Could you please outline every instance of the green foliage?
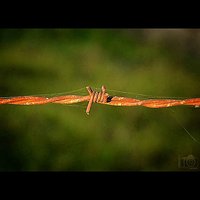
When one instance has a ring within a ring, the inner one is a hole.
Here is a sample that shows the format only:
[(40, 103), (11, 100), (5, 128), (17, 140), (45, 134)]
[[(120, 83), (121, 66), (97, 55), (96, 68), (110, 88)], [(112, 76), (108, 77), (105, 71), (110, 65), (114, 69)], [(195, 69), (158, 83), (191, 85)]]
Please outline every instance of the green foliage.
[[(199, 90), (199, 67), (200, 37), (193, 38), (193, 34), (199, 30), (167, 30), (137, 30), (55, 29), (13, 29), (0, 29), (0, 96), (14, 96), (69, 91), (88, 86), (100, 88), (103, 83), (111, 95), (129, 96), (136, 97), (136, 95), (109, 91), (109, 89), (119, 90), (156, 96), (189, 97), (200, 97)], [(0, 170), (146, 170), (181, 170), (178, 166), (178, 157), (191, 154), (200, 158), (200, 145), (194, 142), (179, 125), (174, 118), (178, 119), (182, 125), (188, 129), (191, 134), (200, 140), (199, 109), (188, 107), (181, 107), (173, 108), (175, 114), (171, 113), (169, 109), (152, 109), (141, 107), (114, 107), (94, 104), (88, 117), (85, 112), (86, 103), (79, 107), (51, 104), (47, 105), (32, 106), (0, 105)]]

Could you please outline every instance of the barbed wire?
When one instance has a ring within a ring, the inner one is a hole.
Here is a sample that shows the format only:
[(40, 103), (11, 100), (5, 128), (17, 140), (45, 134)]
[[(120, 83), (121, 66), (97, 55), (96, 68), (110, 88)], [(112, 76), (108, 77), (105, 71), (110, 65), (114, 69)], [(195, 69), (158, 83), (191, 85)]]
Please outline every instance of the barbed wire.
[(86, 88), (89, 94), (89, 95), (84, 96), (72, 95), (68, 95), (51, 97), (27, 96), (10, 97), (4, 98), (0, 98), (0, 104), (5, 104), (26, 105), (39, 105), (51, 103), (62, 104), (73, 104), (88, 101), (88, 104), (86, 109), (86, 113), (89, 114), (91, 109), (92, 103), (96, 103), (114, 106), (142, 106), (152, 108), (162, 108), (176, 106), (181, 106), (185, 105), (199, 107), (200, 105), (200, 98), (194, 98), (178, 100), (179, 99), (149, 99), (143, 100), (132, 98), (125, 97), (111, 96), (106, 92), (106, 87), (102, 85), (101, 91), (99, 92), (92, 90), (92, 88), (88, 86)]

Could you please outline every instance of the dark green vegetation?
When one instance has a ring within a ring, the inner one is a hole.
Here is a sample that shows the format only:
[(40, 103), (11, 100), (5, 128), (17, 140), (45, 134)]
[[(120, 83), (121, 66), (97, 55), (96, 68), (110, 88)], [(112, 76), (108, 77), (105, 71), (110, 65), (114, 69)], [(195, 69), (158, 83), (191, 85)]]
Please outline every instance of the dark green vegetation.
[[(47, 30), (28, 29), (23, 30), (1, 29), (0, 34), (0, 96), (13, 96), (63, 92), (82, 88), (88, 85), (100, 88), (103, 83), (108, 89), (112, 89), (157, 96), (186, 97), (200, 97), (199, 89), (200, 85), (199, 77), (200, 73), (200, 30), (78, 30), (67, 30), (63, 29)], [(153, 109), (142, 107), (114, 107), (94, 104), (88, 117), (85, 112), (86, 103), (82, 103), (80, 107), (53, 104), (34, 106), (0, 105), (0, 170), (146, 170), (183, 170), (178, 167), (178, 157), (192, 154), (200, 159), (200, 145), (194, 142), (177, 122), (175, 118), (195, 137), (200, 140), (199, 108), (185, 107), (172, 107), (174, 113), (167, 109)], [(125, 94), (118, 92), (108, 91), (110, 95), (136, 97), (136, 94)], [(87, 94), (86, 88), (74, 94)]]

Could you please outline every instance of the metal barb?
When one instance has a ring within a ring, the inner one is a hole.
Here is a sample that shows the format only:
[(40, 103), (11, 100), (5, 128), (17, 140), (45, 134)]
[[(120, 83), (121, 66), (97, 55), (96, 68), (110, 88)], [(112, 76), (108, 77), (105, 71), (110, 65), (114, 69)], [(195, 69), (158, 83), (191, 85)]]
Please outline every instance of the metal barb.
[(86, 88), (90, 96), (90, 99), (87, 107), (86, 110), (87, 115), (89, 115), (93, 101), (95, 103), (106, 103), (108, 95), (106, 92), (106, 88), (107, 87), (103, 86), (102, 85), (101, 92), (99, 92), (93, 91), (91, 87), (89, 86), (86, 87)]

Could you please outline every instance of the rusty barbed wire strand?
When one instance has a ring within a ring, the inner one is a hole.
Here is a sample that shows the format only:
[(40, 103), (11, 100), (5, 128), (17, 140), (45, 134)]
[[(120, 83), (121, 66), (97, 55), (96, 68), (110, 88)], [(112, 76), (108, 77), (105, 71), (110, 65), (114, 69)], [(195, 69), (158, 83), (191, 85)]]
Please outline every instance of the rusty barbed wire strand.
[(106, 87), (104, 86), (103, 85), (100, 92), (93, 91), (91, 87), (86, 87), (86, 88), (89, 94), (89, 95), (85, 96), (71, 95), (59, 96), (48, 98), (48, 97), (26, 96), (22, 96), (7, 98), (0, 98), (0, 104), (5, 104), (26, 105), (38, 105), (51, 103), (64, 104), (71, 104), (78, 103), (86, 101), (88, 101), (88, 105), (86, 109), (86, 113), (89, 114), (92, 104), (92, 103), (96, 103), (115, 106), (142, 106), (152, 108), (160, 108), (185, 105), (199, 107), (200, 105), (200, 98), (193, 98), (180, 100), (174, 99), (153, 99), (141, 100), (133, 98), (122, 97), (114, 96), (110, 96), (106, 91)]

